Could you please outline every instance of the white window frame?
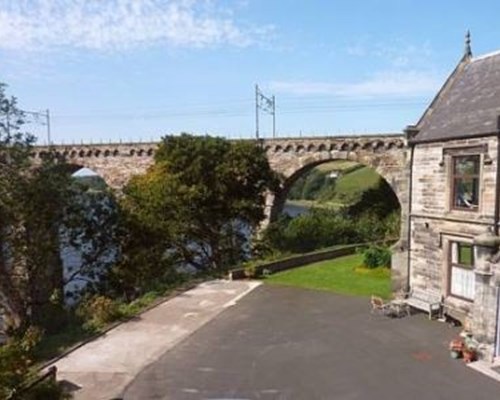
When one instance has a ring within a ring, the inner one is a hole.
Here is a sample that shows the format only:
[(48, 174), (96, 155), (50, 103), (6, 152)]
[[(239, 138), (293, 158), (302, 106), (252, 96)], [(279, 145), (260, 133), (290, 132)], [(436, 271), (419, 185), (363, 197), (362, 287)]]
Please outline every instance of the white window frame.
[[(449, 271), (448, 290), (448, 294), (453, 297), (468, 301), (474, 301), (475, 293), (475, 275), (474, 271), (475, 255), (475, 249), (472, 244), (464, 241), (454, 240), (450, 240), (449, 245), (449, 254), (448, 265)], [(471, 247), (472, 254), (472, 265), (459, 264), (459, 249), (461, 245)]]

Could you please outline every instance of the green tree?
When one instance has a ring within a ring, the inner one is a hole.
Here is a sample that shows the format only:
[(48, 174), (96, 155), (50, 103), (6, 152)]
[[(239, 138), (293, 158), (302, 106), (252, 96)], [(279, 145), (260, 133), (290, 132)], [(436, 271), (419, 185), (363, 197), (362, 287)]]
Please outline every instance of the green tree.
[(126, 188), (126, 208), (160, 240), (159, 245), (168, 256), (184, 264), (188, 264), (200, 269), (224, 269), (244, 258), (245, 229), (252, 231), (264, 217), (265, 193), (274, 187), (276, 180), (263, 149), (254, 142), (247, 141), (231, 142), (222, 138), (199, 137), (183, 134), (179, 136), (169, 136), (164, 138), (156, 155), (155, 165), (145, 175), (134, 178)]
[(385, 179), (379, 179), (378, 184), (374, 187), (364, 191), (359, 200), (348, 208), (348, 212), (351, 216), (356, 217), (368, 212), (372, 215), (374, 215), (381, 219), (388, 217), (391, 213), (400, 211), (400, 206), (399, 201), (394, 191)]
[[(33, 161), (30, 155), (35, 141), (34, 136), (24, 130), (25, 114), (18, 108), (16, 98), (6, 96), (5, 85), (0, 84), (0, 307), (3, 311), (7, 328), (13, 331), (21, 331), (33, 324), (50, 330), (58, 327), (50, 317), (54, 315), (62, 315), (61, 308), (63, 299), (62, 290), (64, 283), (60, 252), (62, 227), (71, 227), (66, 239), (84, 250), (84, 266), (96, 265), (96, 254), (108, 245), (110, 219), (96, 219), (96, 200), (93, 204), (94, 212), (89, 214), (87, 205), (81, 201), (83, 190), (71, 178), (67, 164), (49, 150), (41, 160)], [(105, 212), (98, 212), (101, 217)]]
[(26, 320), (27, 309), (24, 295), (21, 291), (23, 284), (21, 276), (23, 263), (22, 256), (16, 250), (22, 246), (22, 237), (25, 230), (20, 220), (20, 215), (22, 206), (18, 201), (24, 196), (26, 189), (26, 177), (29, 173), (29, 153), (35, 139), (32, 135), (23, 131), (24, 115), (17, 107), (17, 102), (15, 98), (6, 96), (4, 84), (0, 84), (0, 234), (0, 303), (9, 326), (18, 329)]
[(24, 114), (17, 106), (16, 99), (5, 95), (5, 85), (0, 85), (0, 236), (0, 305), (5, 313), (6, 326), (15, 330), (24, 329), (30, 324), (43, 325), (43, 318), (47, 313), (47, 307), (54, 292), (62, 288), (62, 266), (59, 254), (59, 225), (63, 217), (70, 178), (54, 167), (59, 161), (49, 154), (36, 166), (32, 164), (30, 155), (35, 138), (23, 130)]

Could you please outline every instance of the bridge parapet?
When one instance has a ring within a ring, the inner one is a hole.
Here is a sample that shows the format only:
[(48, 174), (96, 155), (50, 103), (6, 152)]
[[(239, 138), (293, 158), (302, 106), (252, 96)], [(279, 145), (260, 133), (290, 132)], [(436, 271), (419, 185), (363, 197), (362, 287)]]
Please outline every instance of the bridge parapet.
[(37, 159), (41, 158), (50, 152), (54, 152), (56, 156), (63, 157), (69, 162), (75, 159), (118, 157), (153, 157), (158, 147), (159, 142), (150, 142), (148, 143), (120, 143), (98, 144), (82, 144), (64, 145), (42, 146), (35, 146), (31, 154), (32, 158)]
[(267, 153), (288, 152), (315, 152), (339, 150), (346, 151), (386, 149), (387, 150), (395, 148), (404, 148), (407, 144), (404, 135), (400, 134), (385, 134), (381, 135), (340, 136), (315, 137), (311, 138), (292, 138), (264, 139), (262, 142)]
[[(288, 177), (304, 166), (330, 159), (351, 159), (375, 167), (382, 163), (387, 167), (395, 163), (400, 169), (403, 165), (401, 151), (407, 147), (406, 138), (401, 134), (379, 134), (371, 135), (328, 136), (322, 137), (298, 137), (267, 139), (259, 140), (266, 151), (272, 168), (284, 176)], [(145, 172), (154, 161), (154, 157), (160, 142), (141, 143), (76, 144), (70, 145), (38, 146), (33, 148), (32, 156), (36, 163), (50, 152), (64, 159), (69, 163), (92, 169), (103, 177), (111, 187), (119, 189), (128, 181), (131, 176)]]

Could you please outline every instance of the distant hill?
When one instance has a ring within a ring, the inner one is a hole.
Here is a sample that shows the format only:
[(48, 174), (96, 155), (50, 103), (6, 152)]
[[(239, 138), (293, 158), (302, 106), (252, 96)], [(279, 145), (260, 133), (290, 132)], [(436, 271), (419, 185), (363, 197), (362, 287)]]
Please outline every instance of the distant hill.
[[(289, 192), (288, 199), (301, 202), (306, 201), (310, 204), (318, 203), (336, 205), (334, 206), (346, 205), (350, 205), (359, 200), (365, 191), (378, 187), (381, 178), (375, 170), (352, 161), (339, 160), (323, 164), (313, 169), (306, 175), (298, 179)], [(335, 177), (331, 172), (338, 172), (338, 177)]]
[(336, 182), (333, 196), (330, 200), (346, 204), (350, 204), (360, 199), (362, 193), (370, 189), (376, 188), (379, 184), (381, 178), (376, 171), (371, 168), (362, 165), (360, 168), (352, 171), (339, 177)]

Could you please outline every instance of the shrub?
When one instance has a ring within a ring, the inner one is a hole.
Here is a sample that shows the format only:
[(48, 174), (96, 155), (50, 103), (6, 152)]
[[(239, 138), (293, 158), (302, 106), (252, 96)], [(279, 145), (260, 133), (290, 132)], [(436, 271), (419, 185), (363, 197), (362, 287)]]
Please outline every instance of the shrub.
[(93, 296), (81, 302), (76, 311), (77, 315), (85, 320), (84, 327), (97, 330), (104, 328), (108, 324), (121, 318), (122, 316), (119, 308), (119, 304), (110, 298), (103, 296)]
[(300, 215), (294, 218), (283, 217), (272, 223), (265, 229), (253, 253), (254, 258), (267, 258), (269, 254), (286, 252), (293, 253), (299, 253), (308, 252), (327, 247), (344, 244), (377, 242), (383, 240), (392, 240), (399, 236), (400, 222), (399, 211), (395, 211), (386, 218), (381, 218), (375, 213), (365, 212), (353, 217), (346, 209), (312, 208), (308, 213)]
[(389, 248), (382, 246), (369, 246), (363, 253), (363, 259), (364, 265), (368, 268), (386, 267), (390, 267), (391, 259), (391, 252)]
[(244, 273), (247, 278), (258, 278), (257, 267), (256, 265), (252, 264), (247, 266), (244, 269)]
[(70, 394), (65, 392), (61, 384), (53, 381), (48, 380), (37, 385), (26, 393), (22, 398), (22, 400), (68, 400), (74, 397)]
[(39, 341), (41, 337), (41, 331), (36, 328), (29, 328), (22, 337), (11, 339), (4, 345), (0, 346), (0, 398), (6, 398), (12, 390), (20, 385), (30, 374), (30, 369), (32, 365), (32, 351), (34, 347)]

